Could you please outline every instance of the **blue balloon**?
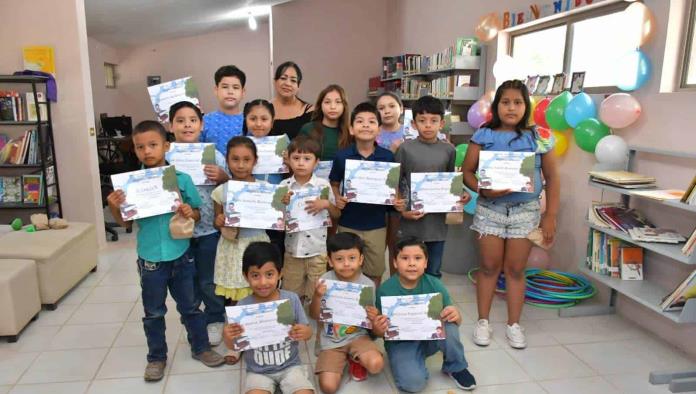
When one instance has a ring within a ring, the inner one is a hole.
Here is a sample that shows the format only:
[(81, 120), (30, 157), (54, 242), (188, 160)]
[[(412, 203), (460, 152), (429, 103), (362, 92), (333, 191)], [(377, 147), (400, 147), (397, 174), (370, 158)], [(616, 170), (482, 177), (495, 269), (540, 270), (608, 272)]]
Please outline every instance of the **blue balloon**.
[(478, 195), (479, 194), (471, 190), (467, 187), (465, 185), (465, 188), (470, 195), (471, 195), (471, 199), (470, 200), (464, 207), (464, 212), (465, 212), (471, 215), (474, 215), (477, 203)]
[(636, 49), (623, 56), (618, 60), (617, 77), (618, 82), (616, 86), (623, 91), (631, 91), (636, 90), (645, 85), (650, 78), (652, 70), (652, 66), (650, 60), (646, 54), (639, 49)]
[(567, 105), (565, 109), (564, 116), (567, 123), (573, 128), (574, 128), (582, 121), (589, 118), (597, 118), (597, 111), (596, 106), (592, 99), (588, 94), (581, 92), (571, 99), (571, 100)]

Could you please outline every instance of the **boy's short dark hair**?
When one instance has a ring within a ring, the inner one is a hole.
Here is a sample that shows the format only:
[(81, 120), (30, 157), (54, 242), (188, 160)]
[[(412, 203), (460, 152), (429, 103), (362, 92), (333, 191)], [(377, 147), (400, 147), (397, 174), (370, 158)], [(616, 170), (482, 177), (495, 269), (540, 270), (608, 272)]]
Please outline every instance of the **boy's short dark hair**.
[(200, 122), (203, 120), (203, 116), (202, 112), (198, 106), (189, 101), (179, 101), (171, 106), (169, 110), (169, 122), (172, 123), (176, 114), (180, 109), (185, 108), (189, 108), (193, 109), (197, 116)]
[(428, 259), (428, 253), (427, 248), (424, 242), (420, 239), (414, 236), (407, 236), (398, 240), (396, 244), (396, 256), (398, 256), (401, 251), (405, 248), (411, 246), (419, 246), (425, 255), (426, 259)]
[(345, 232), (341, 232), (343, 233), (338, 233), (330, 237), (327, 242), (327, 252), (330, 258), (332, 253), (337, 252), (342, 250), (357, 249), (362, 255), (364, 247), (364, 242), (361, 237), (353, 233)]
[(242, 269), (244, 274), (247, 274), (251, 267), (255, 267), (259, 268), (268, 262), (272, 262), (280, 274), (283, 265), (281, 259), (280, 253), (277, 247), (269, 242), (253, 242), (248, 245), (243, 254), (242, 263)]
[(301, 153), (308, 153), (312, 154), (317, 158), (319, 158), (321, 153), (321, 148), (318, 142), (306, 135), (299, 135), (291, 141), (288, 147), (288, 155), (296, 152)]
[(246, 76), (244, 72), (234, 65), (226, 65), (219, 68), (215, 73), (214, 78), (215, 82), (215, 86), (218, 86), (221, 80), (225, 77), (234, 77), (238, 78), (243, 88), (246, 82)]
[(420, 114), (432, 114), (439, 115), (444, 118), (444, 106), (440, 100), (432, 96), (428, 95), (420, 98), (413, 104), (412, 111), (414, 117)]
[(371, 113), (375, 115), (377, 119), (378, 125), (382, 124), (381, 116), (375, 105), (369, 102), (362, 102), (355, 106), (355, 107), (351, 113), (350, 120), (351, 126), (352, 126), (358, 114), (363, 113)]
[(164, 140), (167, 141), (168, 134), (166, 130), (162, 124), (156, 121), (150, 120), (146, 120), (140, 122), (134, 127), (132, 132), (132, 136), (143, 133), (147, 132), (152, 131), (156, 132), (161, 135)]

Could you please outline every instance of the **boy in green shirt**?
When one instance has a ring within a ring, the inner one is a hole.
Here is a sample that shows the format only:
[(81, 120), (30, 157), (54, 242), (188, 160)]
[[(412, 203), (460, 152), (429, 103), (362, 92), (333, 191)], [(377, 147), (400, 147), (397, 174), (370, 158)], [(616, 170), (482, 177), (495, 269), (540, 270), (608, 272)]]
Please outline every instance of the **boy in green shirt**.
[[(195, 264), (188, 252), (191, 239), (172, 239), (169, 229), (169, 221), (175, 213), (169, 213), (137, 220), (139, 230), (137, 234), (138, 271), (140, 276), (144, 312), (143, 325), (148, 344), (147, 365), (144, 376), (145, 381), (157, 381), (162, 379), (166, 365), (167, 353), (167, 346), (165, 338), (165, 323), (167, 288), (171, 292), (188, 333), (193, 358), (198, 360), (210, 367), (218, 366), (224, 363), (223, 357), (211, 350), (207, 334), (205, 317), (198, 307), (194, 291)], [(160, 123), (153, 121), (143, 121), (134, 128), (132, 135), (136, 155), (145, 168), (154, 168), (168, 165), (165, 159), (165, 154), (169, 148), (164, 127)], [(177, 171), (176, 176), (182, 203), (176, 209), (176, 213), (187, 218), (200, 219), (199, 209), (201, 199), (189, 175)], [(107, 198), (112, 215), (121, 226), (127, 226), (120, 213), (120, 206), (126, 202), (126, 194), (121, 190), (115, 190)]]

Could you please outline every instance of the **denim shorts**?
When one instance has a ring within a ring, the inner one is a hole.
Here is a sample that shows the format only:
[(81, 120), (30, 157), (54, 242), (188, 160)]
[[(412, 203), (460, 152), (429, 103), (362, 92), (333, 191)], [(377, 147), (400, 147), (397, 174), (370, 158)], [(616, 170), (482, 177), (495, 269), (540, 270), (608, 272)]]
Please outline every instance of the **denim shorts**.
[(494, 202), (478, 199), (472, 226), (470, 228), (480, 234), (480, 236), (493, 235), (504, 239), (513, 238), (524, 238), (539, 226), (540, 218), (540, 204), (538, 199), (527, 202)]

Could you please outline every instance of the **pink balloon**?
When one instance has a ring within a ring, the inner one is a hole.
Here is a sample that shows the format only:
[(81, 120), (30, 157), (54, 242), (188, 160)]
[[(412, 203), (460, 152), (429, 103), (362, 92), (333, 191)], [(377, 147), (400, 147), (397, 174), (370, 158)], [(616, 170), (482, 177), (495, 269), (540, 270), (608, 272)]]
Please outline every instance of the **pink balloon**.
[(530, 252), (527, 263), (527, 268), (531, 268), (548, 269), (550, 264), (550, 258), (546, 250), (537, 246), (533, 246)]
[(600, 120), (611, 128), (616, 129), (624, 128), (630, 125), (636, 121), (640, 115), (642, 110), (640, 103), (634, 97), (627, 93), (615, 93), (603, 100), (600, 106), (599, 115)]
[(486, 100), (480, 99), (473, 104), (470, 108), (467, 114), (467, 120), (472, 128), (477, 129), (487, 122), (492, 119), (491, 103)]

